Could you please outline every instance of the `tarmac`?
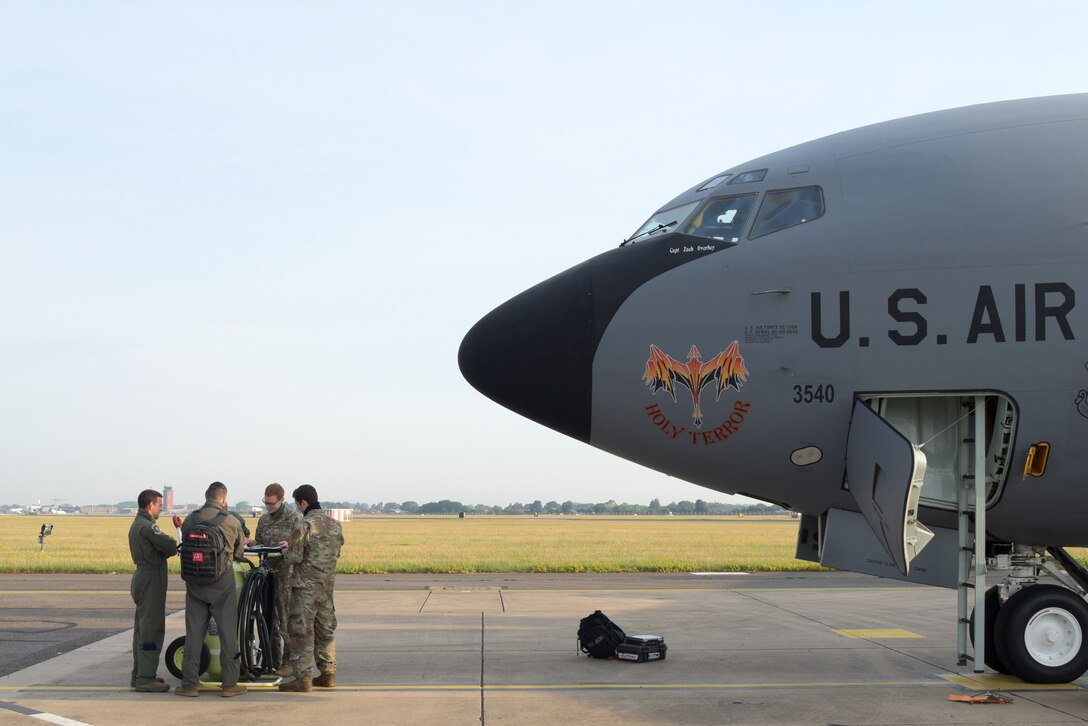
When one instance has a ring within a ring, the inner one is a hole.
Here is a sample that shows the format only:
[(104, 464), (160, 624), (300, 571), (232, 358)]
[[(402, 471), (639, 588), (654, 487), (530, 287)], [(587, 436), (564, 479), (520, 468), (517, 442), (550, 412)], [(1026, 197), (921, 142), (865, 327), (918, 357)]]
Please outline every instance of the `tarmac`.
[[(130, 690), (132, 605), (126, 575), (0, 575), (0, 726), (46, 721), (58, 724), (238, 723), (259, 724), (363, 722), (377, 724), (935, 724), (960, 723), (1070, 724), (1088, 721), (1088, 680), (1060, 686), (1033, 686), (999, 674), (977, 674), (956, 662), (956, 592), (849, 573), (549, 575), (545, 574), (341, 576), (337, 577), (337, 687), (297, 695), (265, 687), (225, 700), (210, 686), (193, 699)], [(579, 654), (575, 636), (580, 618), (599, 608), (630, 634), (661, 634), (668, 645), (666, 660), (644, 663), (592, 659)], [(172, 576), (166, 643), (183, 634), (184, 583)], [(948, 699), (990, 693), (1010, 703), (969, 704)], [(162, 666), (159, 673), (172, 687), (178, 681)]]

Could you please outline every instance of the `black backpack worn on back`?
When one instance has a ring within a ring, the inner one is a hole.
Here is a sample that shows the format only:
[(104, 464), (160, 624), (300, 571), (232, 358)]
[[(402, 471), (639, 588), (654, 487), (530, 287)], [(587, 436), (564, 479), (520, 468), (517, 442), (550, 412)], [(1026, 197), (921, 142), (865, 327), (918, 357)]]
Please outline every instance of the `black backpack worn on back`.
[(225, 536), (218, 526), (228, 514), (223, 512), (212, 519), (195, 523), (183, 536), (183, 540), (179, 549), (181, 557), (181, 577), (185, 582), (195, 585), (207, 585), (215, 582), (230, 565), (230, 558), (225, 555), (226, 543)]
[(616, 647), (623, 643), (626, 637), (625, 632), (598, 609), (591, 614), (581, 619), (578, 632), (579, 649), (593, 658), (605, 659), (615, 655)]

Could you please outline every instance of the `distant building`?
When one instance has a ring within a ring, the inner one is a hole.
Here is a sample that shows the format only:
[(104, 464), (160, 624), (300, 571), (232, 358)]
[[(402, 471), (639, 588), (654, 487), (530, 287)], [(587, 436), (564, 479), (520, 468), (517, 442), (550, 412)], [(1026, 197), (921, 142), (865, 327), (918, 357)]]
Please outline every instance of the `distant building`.
[(79, 508), (83, 514), (92, 515), (108, 515), (117, 513), (117, 508), (113, 506), (84, 506)]
[(353, 510), (349, 508), (337, 508), (335, 509), (325, 509), (326, 515), (332, 519), (343, 522), (348, 521), (352, 521)]
[(174, 506), (173, 490), (172, 486), (163, 486), (163, 509), (170, 512)]

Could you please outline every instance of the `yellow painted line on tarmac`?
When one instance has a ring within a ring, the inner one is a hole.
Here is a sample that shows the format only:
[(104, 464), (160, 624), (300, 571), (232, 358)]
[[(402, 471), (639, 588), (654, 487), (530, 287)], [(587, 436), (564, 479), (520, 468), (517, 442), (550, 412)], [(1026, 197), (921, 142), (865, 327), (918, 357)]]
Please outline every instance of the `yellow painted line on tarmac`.
[(42, 685), (24, 686), (0, 686), (0, 691), (19, 692), (60, 691), (100, 691), (105, 692), (128, 691), (135, 693), (133, 688), (126, 686), (70, 686), (52, 685), (40, 684)]
[[(904, 680), (900, 681), (833, 681), (746, 683), (690, 683), (668, 684), (625, 683), (516, 684), (484, 685), (483, 691), (545, 691), (568, 690), (653, 690), (668, 691), (691, 690), (753, 690), (825, 688), (921, 687), (948, 686), (943, 680)], [(367, 684), (342, 684), (330, 689), (315, 688), (313, 692), (369, 692), (384, 691), (407, 692), (442, 691), (479, 691), (482, 687), (478, 684), (429, 685)], [(81, 686), (39, 685), (35, 686), (0, 686), (0, 691), (23, 692), (134, 692), (130, 687), (110, 686)], [(253, 688), (249, 690), (278, 691), (274, 686)], [(216, 692), (219, 688), (199, 688), (203, 692)], [(1068, 686), (1075, 691), (1079, 689), (1074, 686)]]
[[(555, 593), (559, 594), (580, 593), (604, 594), (619, 593), (733, 592), (740, 593), (758, 592), (762, 593), (777, 592), (847, 592), (900, 591), (904, 590), (923, 591), (945, 590), (946, 588), (923, 586), (839, 587), (812, 586), (808, 587), (740, 588), (733, 587), (709, 588), (674, 587), (670, 588), (631, 588), (615, 589), (606, 587), (591, 589), (557, 589), (553, 588), (527, 589), (502, 586), (489, 589), (495, 592), (501, 592), (505, 595), (525, 593), (538, 594)], [(436, 592), (456, 594), (461, 591), (457, 588), (436, 590), (430, 588), (410, 589), (343, 589), (339, 588), (335, 590), (337, 596), (354, 594), (371, 595), (386, 593), (403, 593)], [(463, 590), (467, 593), (480, 594), (482, 590)]]
[(925, 637), (904, 629), (886, 628), (877, 628), (873, 629), (836, 629), (831, 631), (843, 637), (853, 639), (900, 639), (923, 638)]
[[(55, 685), (40, 684), (29, 686), (0, 686), (0, 691), (23, 692), (52, 692), (56, 691), (67, 692), (93, 691), (98, 692), (129, 692), (138, 693), (132, 688), (127, 686)], [(245, 683), (249, 691), (277, 690), (277, 684), (255, 684)], [(215, 693), (221, 690), (220, 686), (206, 686), (202, 684), (198, 687), (198, 691)]]
[(541, 685), (496, 685), (486, 686), (484, 690), (553, 690), (636, 689), (659, 690), (690, 690), (694, 689), (711, 690), (715, 689), (726, 690), (800, 688), (813, 688), (915, 686), (925, 686), (944, 685), (938, 682), (926, 680), (910, 680), (912, 681), (816, 682), (748, 683), (706, 684), (651, 684), (639, 683), (617, 684), (563, 684)]
[[(0, 596), (7, 595), (77, 595), (81, 596), (92, 595), (120, 595), (131, 596), (130, 590), (0, 590)], [(180, 595), (185, 595), (185, 590), (168, 590), (167, 595), (175, 594)]]
[(960, 674), (955, 675), (940, 675), (942, 679), (973, 690), (986, 691), (1028, 691), (1081, 690), (1081, 687), (1070, 683), (1048, 684), (1039, 684), (1026, 682), (1014, 676), (1001, 674)]
[[(418, 628), (417, 624), (411, 622), (403, 623), (346, 623), (341, 620), (337, 623), (336, 630), (371, 631), (399, 631), (409, 628)], [(427, 632), (441, 631), (459, 633), (478, 633), (480, 628), (479, 621), (479, 610), (467, 614), (475, 618), (468, 624), (427, 623), (426, 628)], [(495, 626), (489, 626), (488, 630), (499, 629)], [(520, 629), (525, 626), (519, 626), (511, 629)], [(451, 613), (439, 613), (443, 615), (448, 615)], [(478, 650), (478, 644), (473, 646)]]
[[(25, 693), (40, 692), (136, 692), (133, 688), (125, 686), (80, 686), (44, 685), (28, 686), (0, 686), (0, 692), (21, 692)], [(328, 691), (342, 690), (346, 691), (363, 690), (402, 690), (415, 691), (456, 690), (479, 691), (481, 686), (477, 685), (461, 685), (371, 686), (341, 686), (331, 689), (315, 688), (312, 692), (316, 693)], [(252, 691), (272, 691), (279, 692), (277, 686), (273, 685), (252, 686), (247, 684), (247, 688)], [(198, 690), (203, 693), (215, 693), (221, 689), (217, 687), (208, 687), (198, 686)]]

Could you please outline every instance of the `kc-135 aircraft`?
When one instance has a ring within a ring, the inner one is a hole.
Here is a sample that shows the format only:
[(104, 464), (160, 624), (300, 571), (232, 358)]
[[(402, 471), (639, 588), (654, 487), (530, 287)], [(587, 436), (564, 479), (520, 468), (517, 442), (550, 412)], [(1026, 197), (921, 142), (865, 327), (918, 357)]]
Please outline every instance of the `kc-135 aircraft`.
[[(475, 388), (498, 403), (561, 433), (645, 466), (724, 493), (744, 495), (802, 513), (796, 556), (833, 567), (960, 589), (960, 644), (970, 631), (976, 663), (1035, 682), (1069, 682), (1088, 670), (1088, 573), (1064, 548), (1088, 545), (1088, 319), (1077, 297), (1088, 289), (1088, 93), (994, 103), (930, 113), (846, 131), (757, 158), (700, 182), (658, 210), (623, 243), (537, 285), (496, 308), (467, 332), (459, 352), (460, 371)], [(1003, 573), (1002, 583), (983, 592), (987, 568)], [(976, 606), (967, 618), (968, 593)]]

